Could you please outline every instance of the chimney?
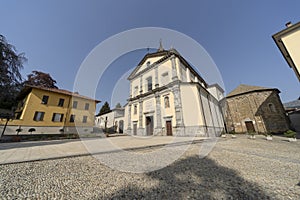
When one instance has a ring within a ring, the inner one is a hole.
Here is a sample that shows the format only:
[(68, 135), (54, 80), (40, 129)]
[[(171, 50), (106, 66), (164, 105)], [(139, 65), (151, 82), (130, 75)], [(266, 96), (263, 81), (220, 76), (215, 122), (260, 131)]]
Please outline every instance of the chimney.
[(287, 22), (285, 25), (287, 28), (293, 25), (291, 22), (291, 21)]

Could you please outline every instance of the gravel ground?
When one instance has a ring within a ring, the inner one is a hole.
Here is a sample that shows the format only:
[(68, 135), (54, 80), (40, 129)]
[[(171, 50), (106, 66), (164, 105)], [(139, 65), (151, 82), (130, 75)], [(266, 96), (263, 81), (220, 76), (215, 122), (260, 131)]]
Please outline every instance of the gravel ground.
[[(245, 136), (239, 136), (235, 139), (228, 138), (221, 138), (213, 150), (205, 159), (199, 159), (198, 154), (201, 143), (192, 144), (187, 152), (174, 163), (162, 169), (152, 172), (139, 174), (116, 171), (104, 165), (100, 164), (98, 160), (91, 156), (86, 156), (4, 165), (0, 165), (0, 191), (1, 199), (300, 199), (300, 141), (290, 143), (279, 137), (274, 137), (273, 141), (267, 141), (261, 136), (252, 141)], [(144, 152), (140, 148), (139, 153)]]

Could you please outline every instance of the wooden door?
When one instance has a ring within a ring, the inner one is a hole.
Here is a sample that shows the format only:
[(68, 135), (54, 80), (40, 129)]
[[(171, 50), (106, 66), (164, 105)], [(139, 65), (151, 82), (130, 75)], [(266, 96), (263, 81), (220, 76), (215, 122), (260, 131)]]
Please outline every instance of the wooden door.
[(255, 129), (252, 121), (247, 121), (245, 122), (246, 128), (248, 133), (255, 132)]
[(167, 136), (172, 136), (172, 125), (171, 121), (166, 121), (166, 124)]
[(153, 118), (151, 115), (150, 117), (146, 117), (146, 134), (149, 135), (153, 135)]

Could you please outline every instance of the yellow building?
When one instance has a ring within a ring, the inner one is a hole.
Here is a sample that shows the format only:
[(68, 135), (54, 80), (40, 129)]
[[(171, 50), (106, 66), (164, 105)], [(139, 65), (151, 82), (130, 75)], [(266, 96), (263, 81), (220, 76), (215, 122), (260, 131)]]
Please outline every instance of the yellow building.
[[(66, 90), (50, 88), (45, 88), (37, 86), (26, 86), (20, 93), (18, 97), (19, 102), (15, 114), (15, 119), (9, 122), (5, 134), (16, 133), (16, 129), (21, 128), (23, 133), (27, 133), (30, 128), (37, 130), (33, 133), (58, 133), (62, 132), (69, 133), (73, 133), (77, 131), (82, 132), (91, 132), (94, 125), (94, 117), (96, 106), (100, 101), (89, 98)], [(0, 121), (1, 125), (5, 123), (4, 121)]]
[(286, 28), (283, 30), (277, 33), (272, 36), (277, 46), (281, 52), (283, 56), (289, 65), (294, 71), (300, 82), (300, 52), (299, 48), (300, 44), (300, 22), (293, 24), (290, 22), (286, 24)]

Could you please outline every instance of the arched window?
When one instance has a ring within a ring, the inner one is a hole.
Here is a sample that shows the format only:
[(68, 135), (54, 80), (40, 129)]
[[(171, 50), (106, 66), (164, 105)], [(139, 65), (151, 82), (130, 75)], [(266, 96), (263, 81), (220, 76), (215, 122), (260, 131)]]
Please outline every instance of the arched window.
[(276, 109), (273, 103), (269, 103), (268, 106), (270, 111), (272, 112), (276, 112)]
[(170, 106), (169, 98), (167, 95), (164, 99), (165, 108), (169, 108)]
[(137, 105), (134, 105), (134, 114), (137, 114)]

